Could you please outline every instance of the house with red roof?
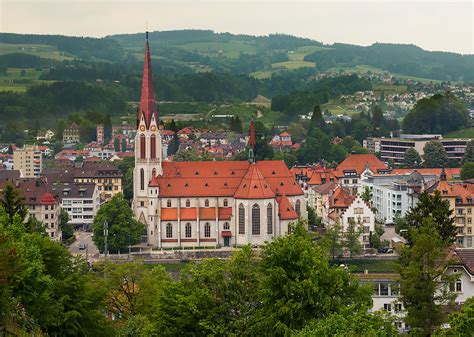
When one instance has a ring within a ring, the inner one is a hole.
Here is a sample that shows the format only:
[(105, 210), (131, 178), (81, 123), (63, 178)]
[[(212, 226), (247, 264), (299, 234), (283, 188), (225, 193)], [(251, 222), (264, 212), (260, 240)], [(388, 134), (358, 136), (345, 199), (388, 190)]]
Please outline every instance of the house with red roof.
[(389, 173), (390, 171), (389, 167), (385, 164), (373, 154), (351, 154), (336, 167), (334, 174), (340, 181), (341, 185), (349, 189), (353, 194), (362, 193), (361, 182), (364, 174), (382, 174)]
[(288, 132), (284, 132), (279, 134), (274, 135), (270, 143), (270, 144), (275, 150), (288, 151), (292, 148), (293, 144), (291, 137), (291, 136)]
[[(148, 245), (160, 248), (193, 247), (243, 246), (247, 244), (262, 245), (267, 241), (286, 234), (290, 223), (302, 218), (307, 218), (305, 201), (303, 191), (283, 161), (261, 161), (255, 162), (253, 154), (255, 150), (255, 129), (252, 122), (249, 146), (249, 161), (170, 162), (161, 160), (162, 135), (158, 127), (158, 113), (153, 89), (148, 36), (147, 32), (145, 47), (145, 58), (140, 105), (137, 117), (137, 133), (135, 137), (134, 199), (132, 206), (136, 218), (146, 225), (145, 241)], [(191, 128), (183, 128), (177, 132), (180, 139), (185, 138), (188, 142), (191, 138), (200, 139), (198, 134)]]

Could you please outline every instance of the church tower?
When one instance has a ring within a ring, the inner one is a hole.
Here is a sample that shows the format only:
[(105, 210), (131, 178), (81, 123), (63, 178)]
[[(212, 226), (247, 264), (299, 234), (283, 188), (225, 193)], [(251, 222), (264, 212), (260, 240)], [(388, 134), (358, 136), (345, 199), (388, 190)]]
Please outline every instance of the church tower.
[(158, 113), (156, 106), (156, 100), (153, 90), (152, 73), (148, 37), (148, 32), (146, 32), (146, 39), (144, 65), (141, 96), (139, 109), (136, 118), (137, 132), (135, 138), (135, 165), (133, 177), (133, 189), (134, 195), (133, 208), (136, 218), (147, 226), (153, 224), (152, 208), (150, 205), (149, 183), (154, 176), (162, 175), (162, 162), (161, 136), (159, 128)]

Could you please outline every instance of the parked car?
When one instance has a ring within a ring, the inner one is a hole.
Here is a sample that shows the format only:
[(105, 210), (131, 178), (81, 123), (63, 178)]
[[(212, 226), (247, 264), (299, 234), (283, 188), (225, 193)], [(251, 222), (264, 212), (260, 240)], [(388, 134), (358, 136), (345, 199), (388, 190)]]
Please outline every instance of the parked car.
[(80, 243), (79, 246), (79, 250), (83, 250), (86, 249), (86, 244), (84, 243)]
[(389, 247), (382, 247), (384, 248), (379, 248), (378, 251), (378, 253), (384, 254), (388, 254), (393, 253), (393, 249)]

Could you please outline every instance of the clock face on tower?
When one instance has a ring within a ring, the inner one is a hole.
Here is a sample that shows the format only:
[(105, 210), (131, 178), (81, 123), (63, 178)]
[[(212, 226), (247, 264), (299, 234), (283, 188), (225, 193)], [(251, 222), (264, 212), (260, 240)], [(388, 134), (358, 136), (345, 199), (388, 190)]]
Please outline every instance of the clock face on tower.
[(156, 131), (156, 126), (154, 125), (151, 126), (151, 131)]
[(140, 128), (141, 131), (145, 131), (145, 126), (143, 125), (141, 125)]

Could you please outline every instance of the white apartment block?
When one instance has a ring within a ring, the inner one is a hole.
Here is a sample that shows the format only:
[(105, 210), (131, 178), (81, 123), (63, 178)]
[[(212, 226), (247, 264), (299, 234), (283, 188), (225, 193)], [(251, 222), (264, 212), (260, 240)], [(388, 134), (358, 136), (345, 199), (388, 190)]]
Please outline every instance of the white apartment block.
[(21, 171), (21, 176), (27, 178), (39, 178), (42, 168), (42, 153), (37, 146), (26, 145), (22, 148), (19, 148), (13, 151), (13, 169)]

